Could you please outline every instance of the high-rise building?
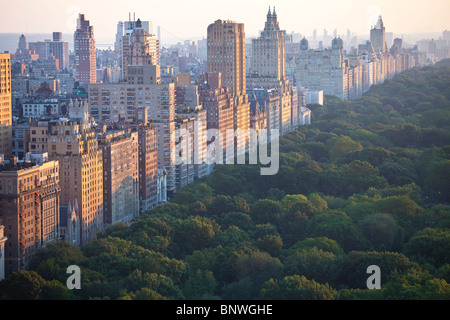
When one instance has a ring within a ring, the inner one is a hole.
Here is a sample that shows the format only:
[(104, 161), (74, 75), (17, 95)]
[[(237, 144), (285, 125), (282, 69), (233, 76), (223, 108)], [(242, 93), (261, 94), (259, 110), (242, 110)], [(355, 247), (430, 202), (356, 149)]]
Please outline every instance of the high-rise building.
[(119, 222), (129, 223), (139, 215), (139, 189), (138, 132), (135, 130), (131, 132), (127, 130), (113, 130), (99, 134), (99, 146), (103, 151), (103, 197), (104, 219), (105, 227)]
[(244, 152), (248, 146), (249, 136), (245, 134), (250, 128), (250, 105), (246, 91), (246, 60), (245, 37), (244, 24), (231, 21), (217, 20), (214, 23), (209, 25), (207, 29), (207, 57), (208, 73), (220, 73), (222, 86), (228, 88), (233, 98), (233, 124), (235, 132), (235, 152), (240, 153)]
[[(96, 122), (105, 124), (118, 122), (121, 120), (130, 123), (135, 122), (136, 110), (141, 107), (148, 108), (148, 120), (154, 123), (157, 132), (158, 140), (158, 168), (166, 170), (167, 191), (170, 193), (176, 191), (175, 178), (175, 169), (174, 165), (175, 157), (175, 83), (160, 83), (157, 81), (159, 68), (149, 65), (147, 66), (128, 66), (128, 70), (135, 70), (129, 74), (137, 83), (98, 84), (89, 86), (89, 91), (90, 111)], [(135, 73), (136, 77), (131, 74)], [(139, 79), (142, 75), (143, 79)]]
[(207, 112), (200, 104), (194, 108), (184, 107), (177, 108), (176, 131), (176, 154), (180, 157), (176, 163), (177, 177), (177, 188), (181, 188), (194, 181), (194, 177), (200, 178), (204, 176), (208, 173), (207, 156)]
[(158, 204), (158, 184), (157, 186), (158, 158), (157, 150), (158, 146), (157, 135), (156, 129), (149, 125), (141, 125), (138, 130), (139, 148), (139, 190), (140, 212), (146, 212), (150, 210)]
[(28, 50), (28, 44), (24, 35), (22, 34), (20, 38), (19, 37), (18, 49), (22, 51), (24, 51)]
[(9, 53), (0, 54), (0, 154), (3, 154), (6, 159), (11, 155), (12, 151), (12, 101), (11, 78), (11, 58)]
[[(286, 32), (280, 29), (275, 8), (271, 11), (269, 6), (267, 17), (264, 29), (259, 37), (252, 41), (252, 62), (253, 71), (248, 79), (249, 87), (263, 87), (267, 89), (275, 88), (280, 99), (279, 118), (280, 124), (276, 127), (280, 130), (280, 134), (284, 134), (291, 130), (292, 104), (292, 88), (286, 76)], [(268, 111), (266, 114), (271, 115)]]
[(230, 88), (231, 93), (236, 96), (246, 93), (245, 40), (244, 24), (231, 21), (217, 20), (214, 23), (209, 25), (207, 31), (207, 49), (208, 73), (220, 72), (222, 76), (222, 84), (226, 87)]
[(123, 79), (127, 79), (127, 66), (131, 66), (136, 65), (140, 66), (145, 65), (160, 65), (160, 47), (158, 38), (154, 35), (150, 34), (148, 28), (150, 27), (145, 28), (142, 21), (139, 19), (129, 26), (125, 25), (125, 34), (122, 39), (122, 65)]
[(309, 49), (308, 42), (306, 39), (301, 40), (301, 49), (299, 54), (296, 58), (295, 87), (307, 87), (312, 90), (323, 90), (325, 94), (334, 95), (344, 100), (348, 100), (348, 69), (345, 64), (343, 48), (343, 41), (338, 38), (332, 40), (332, 47), (328, 49), (320, 50)]
[(46, 41), (47, 58), (52, 56), (56, 59), (58, 59), (59, 70), (69, 69), (69, 43), (62, 40), (62, 32), (53, 32), (53, 41)]
[(379, 16), (379, 18), (377, 22), (377, 25), (373, 27), (370, 31), (370, 40), (372, 44), (373, 48), (378, 55), (379, 51), (381, 53), (383, 53), (388, 50), (386, 50), (386, 34), (384, 25), (381, 16)]
[(234, 130), (234, 100), (229, 88), (222, 86), (221, 81), (220, 73), (208, 73), (203, 75), (199, 91), (201, 105), (207, 110), (207, 128), (210, 135), (213, 133), (210, 129), (217, 129), (223, 139), (221, 142), (218, 137), (214, 137), (208, 136), (208, 141), (211, 142), (213, 138), (215, 142), (214, 145), (221, 148), (225, 153), (227, 145), (227, 132)]
[(84, 87), (92, 83), (96, 83), (96, 51), (94, 33), (94, 28), (90, 24), (88, 20), (85, 20), (84, 14), (79, 14), (79, 17), (77, 21), (77, 28), (74, 34), (75, 67), (76, 78)]
[(116, 52), (117, 53), (120, 55), (122, 54), (122, 42), (124, 34), (124, 25), (123, 21), (119, 21), (117, 24), (117, 30), (115, 38), (114, 49)]
[(6, 276), (17, 270), (26, 269), (34, 252), (47, 244), (58, 240), (59, 236), (59, 161), (48, 161), (47, 154), (36, 154), (34, 158), (27, 161), (19, 162), (13, 157), (7, 162), (0, 164), (0, 215), (2, 223), (6, 228), (6, 235), (8, 239), (8, 245), (5, 249), (5, 270)]
[(274, 8), (272, 14), (270, 7), (264, 29), (261, 33), (260, 37), (252, 40), (252, 71), (262, 77), (273, 78), (279, 81), (286, 79), (286, 41), (285, 37), (286, 33), (284, 30), (280, 30), (279, 24), (277, 20), (277, 15)]
[(98, 146), (98, 140), (89, 115), (87, 103), (79, 100), (69, 102), (69, 118), (49, 122), (48, 151), (50, 158), (59, 161), (60, 166), (61, 206), (67, 206), (77, 204), (78, 212), (80, 243), (83, 244), (95, 238), (98, 232), (103, 231), (103, 165), (102, 150)]

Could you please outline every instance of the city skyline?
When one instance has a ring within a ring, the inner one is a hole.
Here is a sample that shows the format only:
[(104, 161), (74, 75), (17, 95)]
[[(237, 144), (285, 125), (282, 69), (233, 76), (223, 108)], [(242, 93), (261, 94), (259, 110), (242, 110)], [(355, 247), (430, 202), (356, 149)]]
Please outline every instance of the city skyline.
[[(338, 1), (320, 0), (313, 2), (298, 2), (282, 0), (263, 1), (249, 0), (244, 2), (235, 0), (223, 2), (199, 0), (167, 2), (129, 1), (125, 3), (117, 0), (92, 2), (88, 1), (46, 0), (46, 6), (33, 2), (26, 5), (12, 5), (7, 16), (0, 21), (0, 33), (50, 33), (54, 31), (70, 34), (75, 31), (78, 14), (83, 12), (94, 27), (95, 38), (100, 39), (99, 44), (113, 44), (117, 22), (128, 20), (130, 16), (153, 22), (153, 33), (157, 34), (157, 27), (161, 27), (165, 42), (175, 43), (187, 39), (206, 38), (206, 27), (212, 22), (219, 19), (230, 20), (245, 24), (245, 32), (248, 37), (257, 37), (264, 26), (261, 17), (270, 7), (275, 7), (280, 20), (280, 28), (288, 33), (295, 32), (309, 37), (316, 29), (318, 35), (322, 35), (325, 28), (331, 35), (336, 28), (338, 34), (345, 34), (348, 29), (362, 36), (368, 35), (371, 26), (375, 25), (379, 15), (383, 16), (387, 31), (397, 34), (430, 33), (438, 33), (449, 28), (446, 17), (450, 4), (447, 0), (431, 0), (427, 2), (399, 0), (394, 2), (386, 0)], [(110, 11), (105, 15), (105, 6)]]

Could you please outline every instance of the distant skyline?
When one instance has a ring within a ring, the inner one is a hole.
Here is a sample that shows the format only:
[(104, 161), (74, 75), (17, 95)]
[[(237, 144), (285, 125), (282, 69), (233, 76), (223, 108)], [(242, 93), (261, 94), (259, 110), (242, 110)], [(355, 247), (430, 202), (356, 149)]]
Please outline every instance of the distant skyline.
[(178, 0), (166, 1), (144, 0), (88, 0), (43, 0), (28, 2), (9, 2), (5, 13), (0, 20), (0, 33), (22, 33), (27, 34), (61, 32), (65, 34), (74, 34), (78, 13), (84, 13), (86, 18), (94, 27), (94, 34), (99, 43), (108, 42), (113, 43), (118, 21), (127, 21), (130, 13), (143, 20), (153, 21), (153, 33), (157, 34), (157, 27), (161, 26), (162, 42), (174, 43), (188, 39), (200, 39), (206, 36), (206, 28), (217, 19), (229, 20), (244, 23), (247, 37), (257, 36), (264, 26), (265, 16), (269, 8), (275, 6), (281, 28), (288, 33), (295, 32), (310, 37), (316, 28), (318, 37), (322, 35), (325, 28), (331, 36), (336, 28), (339, 34), (346, 34), (347, 29), (361, 36), (368, 35), (371, 26), (375, 24), (378, 15), (382, 15), (386, 28), (386, 32), (392, 32), (396, 35), (419, 33), (439, 33), (450, 28), (448, 17), (450, 10), (450, 1), (446, 0), (319, 0), (312, 1), (286, 0), (208, 0)]

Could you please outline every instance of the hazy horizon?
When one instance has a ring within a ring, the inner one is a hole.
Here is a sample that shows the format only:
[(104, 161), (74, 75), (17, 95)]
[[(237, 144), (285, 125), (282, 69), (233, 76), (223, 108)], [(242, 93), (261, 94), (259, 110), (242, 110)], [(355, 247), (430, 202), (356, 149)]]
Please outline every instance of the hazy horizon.
[(217, 19), (232, 20), (245, 24), (246, 37), (257, 36), (264, 25), (268, 8), (275, 6), (280, 27), (288, 33), (294, 32), (310, 37), (315, 28), (319, 37), (325, 28), (331, 36), (336, 28), (339, 34), (346, 34), (347, 29), (359, 35), (368, 35), (371, 26), (375, 24), (378, 16), (382, 15), (387, 32), (392, 32), (396, 35), (422, 33), (439, 33), (450, 28), (446, 13), (450, 12), (450, 2), (446, 0), (430, 0), (426, 2), (415, 0), (398, 0), (394, 1), (384, 0), (318, 0), (309, 2), (286, 0), (259, 1), (253, 0), (240, 1), (236, 0), (220, 1), (193, 0), (189, 1), (174, 0), (169, 2), (136, 0), (122, 1), (116, 0), (80, 1), (66, 0), (46, 0), (39, 2), (29, 2), (26, 6), (18, 2), (9, 4), (7, 14), (0, 21), (0, 33), (49, 34), (50, 38), (53, 31), (71, 34), (75, 31), (77, 15), (81, 12), (94, 28), (94, 34), (99, 43), (107, 41), (113, 43), (118, 21), (127, 21), (130, 13), (140, 19), (153, 21), (153, 33), (157, 34), (157, 27), (161, 26), (162, 42), (173, 43), (187, 39), (200, 39), (206, 36), (207, 27)]
[[(26, 33), (14, 32), (4, 33), (0, 32), (0, 52), (9, 51), (14, 54), (18, 46), (20, 35), (24, 34), (28, 42), (43, 41), (47, 39), (51, 40), (53, 34), (49, 33)], [(416, 41), (426, 39), (434, 39), (436, 40), (442, 37), (442, 32), (433, 32), (431, 33), (416, 33), (399, 35), (394, 33), (394, 36), (403, 37), (406, 45), (409, 44), (414, 45)], [(96, 47), (103, 50), (109, 48), (114, 49), (114, 37), (104, 38), (96, 38)], [(63, 36), (63, 41), (69, 41), (69, 50), (73, 51), (73, 34), (69, 33), (65, 33)], [(178, 41), (189, 40), (197, 41), (206, 38), (206, 34), (202, 36), (185, 38)], [(369, 34), (364, 35), (358, 35), (358, 43), (362, 43), (364, 41), (369, 39)], [(247, 39), (258, 36), (258, 34), (253, 35), (246, 35)], [(163, 46), (167, 47), (168, 46), (175, 43), (163, 43)], [(308, 38), (312, 37), (312, 35), (302, 35)], [(318, 38), (322, 38), (323, 34), (318, 34)], [(331, 32), (328, 30), (330, 35)]]

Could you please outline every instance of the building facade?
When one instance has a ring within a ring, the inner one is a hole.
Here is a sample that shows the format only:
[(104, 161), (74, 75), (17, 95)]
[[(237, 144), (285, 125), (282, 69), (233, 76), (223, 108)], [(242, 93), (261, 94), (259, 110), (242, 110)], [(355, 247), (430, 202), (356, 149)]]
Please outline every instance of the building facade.
[(12, 153), (12, 103), (11, 72), (11, 58), (9, 53), (0, 53), (0, 154), (3, 154), (5, 158), (9, 157)]
[(133, 26), (122, 38), (122, 61), (123, 79), (127, 79), (127, 72), (128, 74), (127, 66), (137, 65), (135, 66), (152, 65), (160, 65), (160, 48), (159, 41), (156, 36), (148, 33), (139, 18)]
[(109, 226), (119, 222), (129, 223), (139, 215), (139, 165), (138, 142), (138, 131), (129, 132), (128, 130), (112, 130), (99, 134), (99, 148), (102, 149), (103, 159), (103, 198), (104, 220), (105, 226)]
[(59, 163), (55, 161), (47, 161), (45, 155), (39, 163), (34, 161), (24, 162), (18, 162), (16, 158), (12, 158), (8, 163), (2, 162), (0, 172), (0, 197), (1, 207), (0, 212), (1, 220), (4, 225), (9, 244), (5, 247), (5, 275), (8, 276), (11, 272), (26, 269), (34, 253), (40, 248), (58, 239), (59, 235)]
[(158, 148), (157, 133), (155, 128), (149, 125), (142, 125), (138, 127), (139, 150), (139, 192), (140, 212), (147, 212), (157, 205), (158, 205)]
[(95, 238), (97, 233), (103, 231), (104, 227), (103, 222), (103, 164), (102, 149), (98, 147), (98, 142), (92, 121), (89, 116), (87, 103), (80, 100), (70, 101), (69, 108), (69, 118), (51, 121), (48, 128), (48, 152), (51, 159), (58, 160), (60, 164), (60, 181), (61, 191), (60, 198), (61, 206), (67, 206), (77, 203), (78, 207), (80, 230), (80, 243), (83, 244)]
[(249, 138), (246, 134), (250, 128), (250, 105), (246, 91), (246, 53), (244, 24), (232, 21), (216, 20), (214, 23), (209, 25), (207, 29), (207, 67), (208, 73), (214, 73), (219, 74), (220, 85), (215, 88), (225, 87), (229, 89), (234, 101), (233, 104), (233, 124), (236, 135), (235, 144), (234, 148), (236, 153), (241, 153), (247, 151)]
[(88, 20), (85, 20), (84, 14), (80, 14), (77, 21), (77, 28), (74, 34), (75, 69), (76, 79), (81, 82), (82, 85), (86, 87), (92, 83), (96, 83), (96, 51), (94, 33), (94, 28), (90, 24)]
[(4, 234), (4, 227), (1, 223), (1, 218), (0, 221), (0, 281), (4, 279), (5, 275), (5, 244), (7, 240), (7, 238)]

